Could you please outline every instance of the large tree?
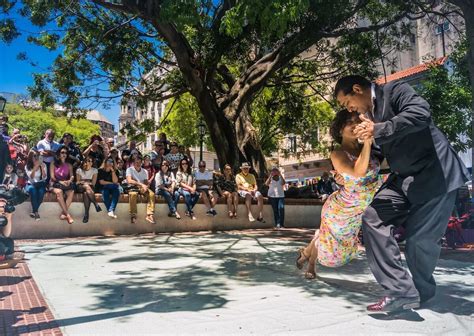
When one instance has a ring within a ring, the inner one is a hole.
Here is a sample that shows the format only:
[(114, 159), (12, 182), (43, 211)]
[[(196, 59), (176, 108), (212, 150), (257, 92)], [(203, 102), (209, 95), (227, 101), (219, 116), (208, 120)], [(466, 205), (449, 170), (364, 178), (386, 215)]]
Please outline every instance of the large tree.
[[(189, 92), (193, 97), (208, 128), (211, 139), (221, 164), (230, 163), (236, 168), (242, 160), (250, 161), (259, 174), (265, 171), (265, 161), (261, 148), (257, 131), (252, 119), (252, 102), (268, 87), (304, 84), (316, 92), (321, 88), (316, 84), (348, 71), (356, 71), (375, 76), (374, 63), (381, 47), (375, 43), (381, 29), (388, 27), (401, 28), (402, 24), (392, 25), (403, 19), (413, 19), (422, 16), (434, 1), (325, 0), (181, 0), (129, 0), (45, 1), (23, 0), (19, 12), (37, 26), (45, 27), (38, 35), (29, 37), (31, 42), (54, 49), (60, 45), (61, 51), (49, 73), (35, 76), (34, 96), (49, 104), (59, 99), (61, 104), (74, 111), (81, 99), (94, 99), (105, 102), (124, 93), (140, 103), (174, 97)], [(7, 41), (13, 39), (17, 33), (14, 20), (4, 19), (0, 36)], [(4, 14), (14, 10), (15, 1), (0, 1)], [(311, 49), (307, 60), (302, 54)]]

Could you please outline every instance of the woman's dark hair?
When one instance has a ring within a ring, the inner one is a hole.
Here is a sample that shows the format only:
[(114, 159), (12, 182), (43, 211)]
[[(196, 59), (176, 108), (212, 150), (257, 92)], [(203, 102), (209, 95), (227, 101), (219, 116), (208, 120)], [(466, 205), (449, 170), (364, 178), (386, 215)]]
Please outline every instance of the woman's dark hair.
[(26, 167), (29, 171), (30, 170), (33, 168), (34, 164), (33, 160), (35, 155), (37, 156), (39, 154), (36, 151), (32, 150), (30, 150), (27, 157), (26, 163)]
[(225, 169), (228, 168), (229, 168), (231, 172), (230, 177), (232, 181), (234, 178), (234, 174), (232, 168), (230, 164), (225, 164), (222, 170), (222, 174), (224, 177), (225, 179)]
[(92, 161), (92, 165), (91, 167), (92, 169), (95, 159), (94, 157), (89, 155), (90, 156), (88, 156), (85, 158), (84, 159), (81, 163), (80, 167), (81, 167), (82, 170), (89, 159), (90, 160)]
[(89, 145), (93, 143), (96, 140), (100, 141), (98, 142), (103, 141), (102, 137), (98, 135), (94, 135), (92, 136), (91, 137), (89, 143)]
[(341, 90), (342, 91), (344, 95), (350, 94), (353, 90), (353, 86), (357, 84), (364, 88), (370, 88), (371, 86), (371, 82), (364, 77), (359, 75), (350, 75), (341, 78), (338, 80), (335, 86), (334, 93), (334, 97), (338, 97), (337, 96)]
[[(62, 163), (60, 159), (61, 151), (64, 150), (69, 153), (67, 146), (63, 145), (61, 145), (55, 153), (54, 162), (55, 166), (59, 166)], [(67, 157), (66, 158), (67, 160)]]
[(342, 131), (346, 125), (359, 119), (358, 114), (354, 112), (354, 113), (349, 112), (346, 108), (336, 113), (336, 115), (331, 124), (329, 132), (334, 141), (341, 145), (342, 141)]
[[(189, 161), (185, 158), (181, 160), (180, 159), (179, 167), (179, 171), (188, 173), (189, 174), (193, 173), (192, 172), (192, 170), (189, 164)], [(188, 164), (187, 170), (185, 171), (183, 170), (182, 163), (185, 162)]]

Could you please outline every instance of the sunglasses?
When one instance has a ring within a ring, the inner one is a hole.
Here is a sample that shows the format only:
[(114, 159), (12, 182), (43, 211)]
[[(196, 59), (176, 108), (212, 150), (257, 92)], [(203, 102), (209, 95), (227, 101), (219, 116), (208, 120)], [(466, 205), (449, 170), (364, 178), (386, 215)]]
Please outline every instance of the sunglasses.
[(188, 163), (183, 163), (180, 165), (188, 165)]
[(65, 151), (61, 151), (60, 154), (67, 154), (69, 153)]
[(93, 160), (86, 160), (86, 163), (93, 163)]
[(199, 165), (199, 168), (204, 168), (207, 167), (203, 165)]

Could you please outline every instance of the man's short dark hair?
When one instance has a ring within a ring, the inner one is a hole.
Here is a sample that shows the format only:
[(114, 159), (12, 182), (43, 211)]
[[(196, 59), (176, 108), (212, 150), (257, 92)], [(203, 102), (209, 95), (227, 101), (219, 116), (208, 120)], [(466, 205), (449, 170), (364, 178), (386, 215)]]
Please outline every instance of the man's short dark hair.
[(341, 78), (338, 80), (335, 86), (334, 93), (334, 97), (338, 97), (336, 96), (342, 91), (344, 95), (350, 94), (353, 90), (353, 85), (357, 84), (364, 88), (370, 88), (371, 86), (371, 82), (364, 77), (359, 75), (350, 75)]

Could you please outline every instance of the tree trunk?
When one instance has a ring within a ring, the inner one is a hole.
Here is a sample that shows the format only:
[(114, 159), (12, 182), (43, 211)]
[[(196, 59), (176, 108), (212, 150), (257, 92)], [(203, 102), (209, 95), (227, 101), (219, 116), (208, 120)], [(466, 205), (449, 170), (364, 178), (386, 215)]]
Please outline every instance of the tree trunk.
[(208, 131), (219, 161), (221, 170), (225, 164), (229, 164), (233, 167), (234, 171), (238, 171), (242, 162), (249, 162), (255, 170), (258, 177), (263, 177), (266, 173), (266, 163), (265, 158), (258, 144), (255, 129), (251, 123), (247, 108), (244, 109), (235, 123), (226, 118), (224, 111), (218, 108), (217, 103), (208, 95), (204, 94), (197, 97), (198, 105), (208, 128)]

